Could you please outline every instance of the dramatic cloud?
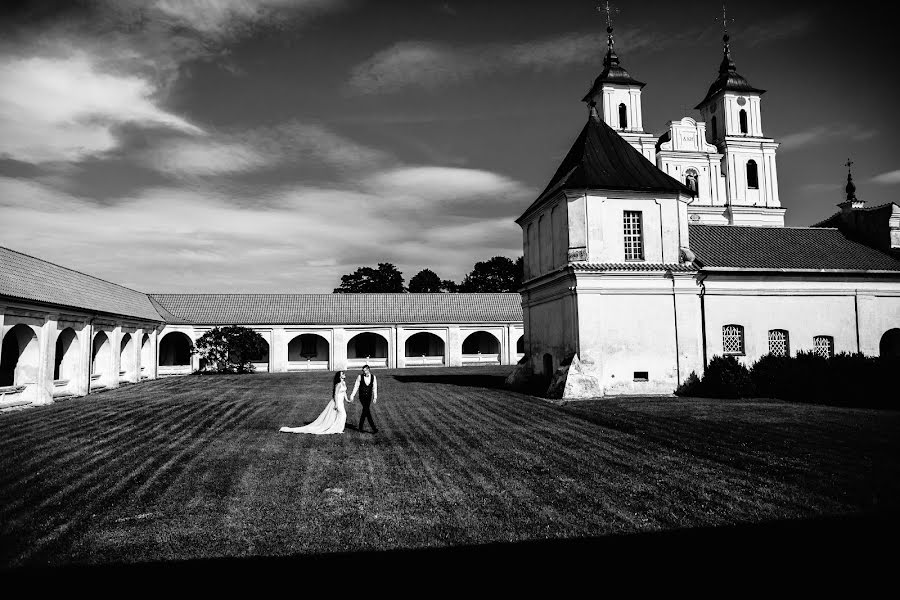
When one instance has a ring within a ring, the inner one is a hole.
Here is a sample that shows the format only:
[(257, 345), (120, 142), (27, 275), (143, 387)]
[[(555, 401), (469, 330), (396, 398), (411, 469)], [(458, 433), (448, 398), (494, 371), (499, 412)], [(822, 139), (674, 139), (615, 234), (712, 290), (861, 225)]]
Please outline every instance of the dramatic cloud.
[(0, 137), (0, 155), (22, 161), (36, 163), (50, 161), (76, 161), (84, 157), (105, 152), (117, 146), (114, 129), (124, 124), (165, 127), (191, 133), (200, 133), (200, 129), (182, 118), (160, 108), (155, 101), (156, 87), (149, 81), (136, 76), (102, 72), (97, 57), (78, 53), (64, 58), (30, 58), (0, 57)]
[(779, 151), (791, 151), (811, 145), (824, 143), (836, 139), (848, 139), (854, 141), (863, 141), (874, 137), (878, 132), (873, 129), (865, 129), (854, 125), (837, 124), (833, 125), (818, 125), (802, 131), (788, 134), (778, 137), (777, 140), (780, 144)]
[(150, 9), (171, 18), (179, 24), (190, 27), (202, 33), (212, 36), (222, 36), (238, 34), (246, 28), (259, 23), (277, 23), (301, 13), (317, 13), (347, 4), (344, 0), (197, 0), (193, 2), (186, 2), (182, 0), (158, 0), (150, 5)]
[(900, 169), (880, 174), (872, 178), (871, 181), (874, 183), (885, 185), (891, 185), (900, 184)]
[[(514, 44), (491, 44), (457, 47), (430, 42), (409, 41), (398, 43), (378, 53), (353, 69), (348, 85), (350, 91), (365, 94), (398, 91), (408, 87), (420, 87), (434, 89), (498, 71), (513, 71), (525, 69), (560, 69), (575, 64), (596, 63), (606, 50), (607, 39), (604, 35), (569, 33), (546, 39)], [(618, 44), (632, 52), (648, 50), (660, 50), (688, 39), (689, 34), (665, 35), (652, 34), (639, 30), (633, 30), (616, 37)]]

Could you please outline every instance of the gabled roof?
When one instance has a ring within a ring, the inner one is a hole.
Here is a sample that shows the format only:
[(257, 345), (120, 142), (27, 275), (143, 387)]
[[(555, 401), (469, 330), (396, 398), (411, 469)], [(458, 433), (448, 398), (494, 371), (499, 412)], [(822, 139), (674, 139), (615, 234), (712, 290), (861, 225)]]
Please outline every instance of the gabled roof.
[(151, 294), (152, 299), (181, 322), (214, 325), (247, 324), (346, 325), (363, 324), (393, 324), (522, 322), (521, 296), (517, 293), (462, 293), (402, 294), (367, 294)]
[(14, 298), (114, 315), (130, 317), (158, 322), (163, 321), (146, 294), (0, 246), (0, 295)]
[(694, 192), (659, 169), (602, 120), (593, 110), (587, 122), (546, 188), (523, 215), (527, 213), (544, 199), (562, 189), (600, 189), (655, 192), (693, 196)]
[(803, 270), (876, 271), (887, 271), (900, 273), (900, 261), (875, 249), (849, 239), (837, 229), (794, 227), (761, 227), (718, 225), (689, 225), (690, 248), (696, 256), (696, 262), (703, 268)]

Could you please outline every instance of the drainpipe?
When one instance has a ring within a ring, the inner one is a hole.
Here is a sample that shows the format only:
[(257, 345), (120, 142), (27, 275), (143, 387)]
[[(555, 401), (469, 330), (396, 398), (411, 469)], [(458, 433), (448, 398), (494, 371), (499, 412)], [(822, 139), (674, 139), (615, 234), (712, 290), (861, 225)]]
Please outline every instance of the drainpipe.
[(704, 373), (708, 365), (707, 348), (707, 339), (705, 313), (705, 279), (708, 276), (702, 273), (698, 275), (698, 283), (701, 288), (700, 298), (701, 316), (701, 333)]
[(676, 362), (676, 377), (679, 386), (682, 381), (680, 374), (680, 350), (678, 332), (677, 300), (676, 297), (676, 287), (674, 274), (671, 270), (667, 270), (667, 274), (672, 280), (673, 315), (674, 323)]
[(854, 302), (855, 324), (856, 339), (857, 349), (857, 353), (861, 353), (859, 326), (858, 296), (858, 289), (856, 289), (854, 295)]

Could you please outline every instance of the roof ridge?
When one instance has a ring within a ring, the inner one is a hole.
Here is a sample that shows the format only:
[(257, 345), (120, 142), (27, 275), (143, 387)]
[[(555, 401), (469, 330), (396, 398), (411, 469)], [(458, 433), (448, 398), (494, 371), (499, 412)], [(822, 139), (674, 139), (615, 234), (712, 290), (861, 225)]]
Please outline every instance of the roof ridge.
[(835, 227), (803, 226), (792, 226), (770, 227), (765, 227), (749, 225), (712, 224), (708, 223), (704, 224), (700, 223), (695, 224), (689, 223), (689, 227), (713, 227), (735, 229), (739, 228), (757, 230), (776, 230), (789, 229), (808, 230), (812, 229), (821, 230), (839, 230)]
[(4, 250), (42, 262), (87, 277), (139, 294), (148, 295), (147, 293), (116, 283), (110, 281), (72, 268), (63, 266), (48, 260), (33, 256), (4, 246), (0, 246)]

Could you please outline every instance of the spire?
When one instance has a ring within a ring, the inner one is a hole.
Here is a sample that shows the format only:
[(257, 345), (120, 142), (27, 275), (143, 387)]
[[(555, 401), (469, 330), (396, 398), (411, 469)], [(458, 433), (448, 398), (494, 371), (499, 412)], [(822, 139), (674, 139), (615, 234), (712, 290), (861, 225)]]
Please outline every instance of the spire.
[(856, 187), (852, 180), (852, 175), (851, 168), (853, 161), (848, 158), (848, 162), (844, 165), (848, 167), (847, 182), (845, 189), (846, 193), (846, 202), (856, 202), (857, 200), (855, 193)]
[(734, 19), (728, 19), (723, 3), (722, 14), (723, 36), (723, 57), (719, 67), (719, 73), (717, 78), (711, 85), (705, 97), (694, 109), (700, 109), (717, 95), (722, 92), (727, 91), (762, 94), (765, 90), (754, 88), (744, 77), (737, 73), (735, 64), (730, 53), (730, 38), (727, 28), (728, 22)]
[(723, 41), (723, 59), (720, 65), (719, 71), (720, 75), (732, 73), (736, 73), (736, 67), (731, 56), (729, 43), (730, 37), (727, 28), (728, 21), (725, 4), (723, 2), (722, 9)]
[(598, 7), (599, 11), (606, 13), (607, 29), (607, 51), (603, 61), (603, 70), (594, 82), (589, 92), (582, 100), (590, 105), (599, 94), (603, 84), (608, 83), (627, 85), (634, 85), (643, 88), (645, 83), (633, 79), (630, 75), (620, 64), (615, 50), (612, 23), (612, 14), (618, 12), (618, 9), (612, 8), (607, 0), (604, 6)]

